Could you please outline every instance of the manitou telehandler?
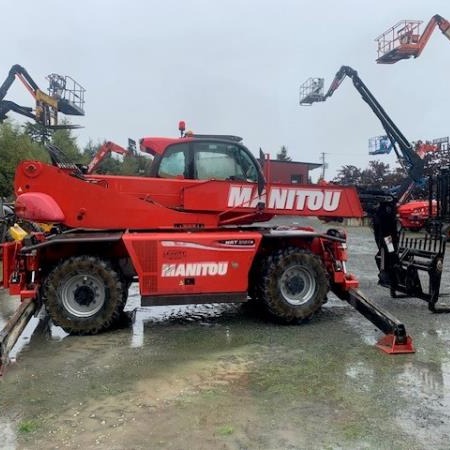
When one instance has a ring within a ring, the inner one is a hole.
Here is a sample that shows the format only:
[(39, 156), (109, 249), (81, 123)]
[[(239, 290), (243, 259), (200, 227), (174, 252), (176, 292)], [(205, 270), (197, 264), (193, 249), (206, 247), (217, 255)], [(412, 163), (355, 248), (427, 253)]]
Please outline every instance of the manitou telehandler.
[[(326, 301), (329, 290), (352, 305), (386, 334), (378, 346), (389, 353), (406, 353), (414, 351), (403, 324), (366, 299), (358, 289), (358, 281), (346, 268), (347, 253), (345, 233), (334, 228), (322, 233), (308, 227), (277, 227), (260, 224), (278, 215), (292, 216), (361, 217), (363, 213), (355, 188), (332, 185), (294, 185), (266, 184), (263, 169), (250, 151), (234, 136), (184, 134), (181, 125), (182, 136), (178, 138), (142, 138), (140, 149), (154, 156), (149, 177), (139, 177), (86, 174), (76, 165), (62, 161), (60, 152), (49, 146), (52, 165), (36, 161), (24, 161), (18, 166), (15, 178), (16, 214), (26, 220), (59, 224), (65, 231), (51, 235), (31, 234), (21, 241), (2, 244), (3, 286), (22, 298), (21, 306), (0, 336), (2, 358), (6, 360), (8, 352), (22, 326), (39, 305), (45, 306), (52, 321), (71, 334), (94, 334), (106, 329), (119, 320), (126, 302), (130, 283), (138, 280), (142, 306), (252, 301), (280, 323), (300, 323), (310, 318)], [(270, 161), (262, 159), (265, 171)]]

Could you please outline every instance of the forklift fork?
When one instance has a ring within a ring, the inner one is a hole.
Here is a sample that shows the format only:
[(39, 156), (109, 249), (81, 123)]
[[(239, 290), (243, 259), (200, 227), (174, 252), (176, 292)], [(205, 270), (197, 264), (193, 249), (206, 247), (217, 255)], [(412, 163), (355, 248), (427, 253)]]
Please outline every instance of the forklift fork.
[[(450, 312), (450, 306), (437, 306), (439, 298), (446, 244), (447, 237), (441, 233), (426, 234), (418, 237), (412, 237), (402, 230), (399, 235), (399, 241), (397, 253), (397, 262), (392, 269), (393, 274), (390, 287), (392, 298), (398, 298), (397, 292), (424, 300), (428, 303), (428, 307), (430, 311), (438, 313)], [(428, 289), (424, 290), (419, 273), (424, 273), (428, 275)]]
[(3, 375), (5, 369), (9, 361), (9, 353), (12, 349), (26, 326), (32, 317), (36, 310), (36, 303), (32, 298), (27, 298), (22, 301), (19, 307), (9, 320), (4, 328), (0, 332), (0, 376)]

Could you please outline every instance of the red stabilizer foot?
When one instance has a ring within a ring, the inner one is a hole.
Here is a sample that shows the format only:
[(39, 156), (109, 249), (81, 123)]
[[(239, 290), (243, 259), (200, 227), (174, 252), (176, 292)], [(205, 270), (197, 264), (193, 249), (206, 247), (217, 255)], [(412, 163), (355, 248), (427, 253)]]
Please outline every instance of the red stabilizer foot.
[(377, 342), (376, 346), (386, 353), (391, 354), (397, 354), (416, 353), (410, 336), (406, 336), (406, 342), (401, 344), (396, 342), (396, 336), (391, 334), (386, 335)]

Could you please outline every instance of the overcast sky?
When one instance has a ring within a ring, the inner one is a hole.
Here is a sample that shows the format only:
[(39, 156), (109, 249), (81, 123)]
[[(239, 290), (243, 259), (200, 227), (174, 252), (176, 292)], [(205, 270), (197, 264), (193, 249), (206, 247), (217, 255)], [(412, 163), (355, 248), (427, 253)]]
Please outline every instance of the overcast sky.
[[(446, 0), (277, 0), (182, 0), (89, 0), (22, 0), (18, 2), (2, 1), (0, 83), (14, 63), (24, 66), (43, 90), (47, 87), (46, 75), (53, 72), (72, 76), (86, 88), (86, 116), (72, 121), (84, 125), (83, 129), (76, 132), (80, 144), (110, 140), (126, 146), (128, 137), (136, 139), (146, 136), (176, 136), (178, 120), (185, 120), (188, 128), (199, 133), (235, 134), (244, 137), (244, 142), (256, 155), (260, 146), (274, 157), (282, 145), (286, 145), (290, 156), (295, 160), (319, 162), (321, 152), (325, 152), (329, 167), (325, 176), (331, 179), (342, 165), (351, 164), (364, 168), (373, 157), (368, 156), (368, 138), (384, 133), (381, 125), (348, 79), (328, 102), (306, 107), (298, 106), (298, 87), (309, 77), (324, 77), (326, 89), (341, 65), (349, 65), (353, 67), (409, 140), (430, 139), (450, 135), (449, 108), (450, 43), (437, 29), (420, 58), (391, 65), (376, 65), (376, 37), (401, 19), (419, 19), (426, 22), (436, 13), (450, 19), (450, 1)], [(17, 83), (6, 98), (31, 107), (31, 99)], [(375, 157), (391, 164), (396, 159), (391, 155)], [(314, 170), (313, 179), (319, 175), (319, 170)]]

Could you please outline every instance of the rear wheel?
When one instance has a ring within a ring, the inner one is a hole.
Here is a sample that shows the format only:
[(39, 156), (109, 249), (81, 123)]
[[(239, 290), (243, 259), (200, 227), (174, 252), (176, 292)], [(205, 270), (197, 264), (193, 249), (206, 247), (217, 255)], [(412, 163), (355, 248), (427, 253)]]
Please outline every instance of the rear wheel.
[(308, 319), (325, 303), (328, 290), (328, 281), (326, 272), (319, 258), (308, 251), (290, 247), (283, 250), (279, 250), (268, 256), (264, 262), (262, 270), (262, 277), (259, 291), (263, 302), (271, 316), (284, 323), (298, 323)]
[(106, 262), (98, 258), (89, 256), (77, 256), (69, 259), (55, 268), (48, 276), (43, 286), (42, 293), (42, 298), (48, 312), (54, 323), (62, 327), (66, 332), (74, 334), (95, 334), (110, 327), (118, 321), (122, 313), (126, 300), (123, 284), (118, 273)]

